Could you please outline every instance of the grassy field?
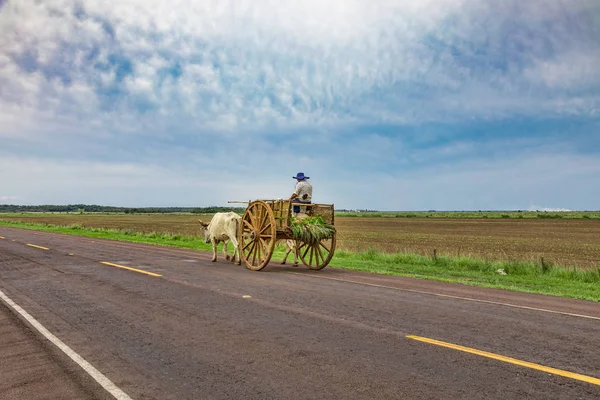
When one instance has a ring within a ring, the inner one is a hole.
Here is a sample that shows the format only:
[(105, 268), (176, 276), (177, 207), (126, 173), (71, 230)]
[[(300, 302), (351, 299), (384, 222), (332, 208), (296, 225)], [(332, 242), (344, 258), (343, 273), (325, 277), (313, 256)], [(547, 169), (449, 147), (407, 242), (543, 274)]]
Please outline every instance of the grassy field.
[[(338, 247), (330, 266), (373, 272), (540, 293), (600, 301), (600, 221), (592, 218), (515, 218), (410, 218), (352, 217), (336, 216), (336, 227), (338, 231)], [(113, 239), (182, 247), (206, 251), (210, 248), (198, 238), (198, 218), (210, 222), (211, 215), (157, 214), (122, 214), (116, 215), (94, 214), (21, 214), (15, 215), (0, 215), (0, 225), (18, 227)], [(273, 259), (281, 259), (284, 251), (278, 248)], [(502, 269), (508, 275), (500, 275), (497, 269)]]
[[(600, 267), (600, 219), (568, 218), (555, 219), (551, 218), (413, 218), (349, 217), (341, 214), (336, 216), (335, 224), (338, 231), (337, 248), (353, 252), (375, 250), (387, 253), (413, 253), (424, 256), (432, 256), (435, 251), (438, 256), (476, 258), (488, 261), (523, 261), (540, 263), (543, 256), (545, 262), (570, 268), (593, 269)], [(195, 236), (199, 231), (198, 218), (209, 222), (212, 215), (170, 214), (0, 214), (0, 219), (58, 225), (76, 224), (85, 227), (131, 230), (135, 232)]]

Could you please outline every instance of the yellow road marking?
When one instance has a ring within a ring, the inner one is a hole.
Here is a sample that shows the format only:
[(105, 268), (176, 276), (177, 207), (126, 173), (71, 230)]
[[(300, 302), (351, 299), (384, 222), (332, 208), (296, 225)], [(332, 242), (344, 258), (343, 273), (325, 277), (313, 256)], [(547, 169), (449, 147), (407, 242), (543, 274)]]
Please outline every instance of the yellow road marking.
[(520, 360), (496, 354), (462, 346), (427, 338), (412, 335), (408, 335), (407, 338), (453, 349), (481, 356), (509, 363), (537, 370), (573, 379), (582, 381), (596, 385), (600, 385), (600, 379), (554, 368)]
[(108, 262), (101, 262), (102, 264), (115, 267), (124, 269), (129, 270), (140, 273), (150, 275), (150, 276), (161, 277), (162, 275), (138, 269), (125, 266)]
[(5, 237), (1, 236), (0, 235), (0, 239), (5, 239)]
[(44, 250), (49, 250), (49, 248), (44, 247), (32, 244), (27, 244), (27, 246), (28, 246)]
[(243, 298), (247, 299), (252, 298), (250, 295), (246, 295), (242, 296)]

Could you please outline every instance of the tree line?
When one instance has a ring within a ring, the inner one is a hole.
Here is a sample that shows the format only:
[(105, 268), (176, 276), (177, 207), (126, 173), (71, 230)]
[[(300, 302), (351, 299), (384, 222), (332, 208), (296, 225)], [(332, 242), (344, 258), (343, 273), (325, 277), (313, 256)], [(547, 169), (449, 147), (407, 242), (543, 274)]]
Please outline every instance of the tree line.
[(66, 205), (16, 205), (0, 204), (0, 213), (42, 212), (57, 213), (123, 213), (127, 214), (146, 213), (207, 213), (226, 212), (231, 211), (240, 213), (244, 212), (245, 208), (235, 207), (219, 207), (215, 206), (207, 207), (122, 207), (78, 204)]

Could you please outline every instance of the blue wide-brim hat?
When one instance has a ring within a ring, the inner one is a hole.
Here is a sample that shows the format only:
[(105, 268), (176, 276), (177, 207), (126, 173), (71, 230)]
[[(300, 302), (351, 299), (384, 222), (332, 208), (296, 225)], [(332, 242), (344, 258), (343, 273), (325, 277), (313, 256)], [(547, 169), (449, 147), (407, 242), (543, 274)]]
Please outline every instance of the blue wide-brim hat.
[(300, 172), (296, 174), (298, 175), (292, 178), (295, 179), (299, 179), (301, 180), (306, 179), (310, 179), (310, 177), (306, 176), (305, 176), (303, 172)]

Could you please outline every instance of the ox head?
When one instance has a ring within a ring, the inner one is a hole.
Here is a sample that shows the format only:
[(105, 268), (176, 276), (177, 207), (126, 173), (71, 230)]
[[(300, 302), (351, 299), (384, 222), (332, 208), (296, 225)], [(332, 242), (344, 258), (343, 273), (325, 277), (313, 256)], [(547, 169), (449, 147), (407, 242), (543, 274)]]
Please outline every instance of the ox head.
[(209, 223), (206, 223), (200, 220), (198, 220), (201, 226), (201, 235), (203, 235), (206, 243), (210, 243), (211, 242), (210, 238), (210, 234), (208, 229)]

